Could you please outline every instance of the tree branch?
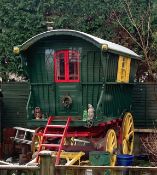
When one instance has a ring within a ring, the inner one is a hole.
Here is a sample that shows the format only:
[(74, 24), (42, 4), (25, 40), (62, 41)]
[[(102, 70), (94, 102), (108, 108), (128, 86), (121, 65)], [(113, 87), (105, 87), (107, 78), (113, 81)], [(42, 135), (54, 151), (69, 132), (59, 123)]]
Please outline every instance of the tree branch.
[(141, 42), (142, 47), (145, 48), (145, 43), (143, 39), (143, 35), (142, 37), (143, 30), (142, 33), (138, 30), (140, 29), (138, 28), (133, 16), (132, 13), (129, 2), (127, 1), (129, 0), (123, 0), (124, 4), (126, 7), (126, 9), (124, 8), (132, 25), (134, 26), (137, 32)]
[(115, 16), (116, 16), (116, 20), (121, 27), (125, 30), (134, 42), (143, 50), (143, 47), (131, 33), (127, 30), (121, 22), (116, 14), (115, 10), (114, 12)]
[(148, 30), (147, 33), (146, 45), (146, 49), (148, 49), (149, 42), (150, 32), (150, 27), (151, 29), (150, 25), (151, 17), (151, 12), (150, 14), (151, 7), (150, 0), (149, 0), (148, 5), (148, 16), (147, 29)]

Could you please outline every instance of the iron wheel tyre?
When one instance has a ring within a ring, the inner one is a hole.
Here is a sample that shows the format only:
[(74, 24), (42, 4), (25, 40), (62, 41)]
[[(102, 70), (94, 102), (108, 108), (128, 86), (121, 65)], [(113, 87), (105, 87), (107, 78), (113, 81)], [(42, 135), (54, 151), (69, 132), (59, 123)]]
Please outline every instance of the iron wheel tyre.
[(122, 123), (122, 152), (123, 154), (127, 154), (131, 155), (133, 152), (134, 136), (134, 126), (133, 117), (131, 113), (129, 112), (127, 112), (124, 117)]
[(105, 139), (104, 150), (110, 153), (111, 157), (110, 158), (110, 166), (115, 166), (116, 162), (116, 155), (115, 153), (117, 149), (118, 144), (117, 146), (117, 137), (115, 132), (114, 129), (109, 129), (106, 134)]

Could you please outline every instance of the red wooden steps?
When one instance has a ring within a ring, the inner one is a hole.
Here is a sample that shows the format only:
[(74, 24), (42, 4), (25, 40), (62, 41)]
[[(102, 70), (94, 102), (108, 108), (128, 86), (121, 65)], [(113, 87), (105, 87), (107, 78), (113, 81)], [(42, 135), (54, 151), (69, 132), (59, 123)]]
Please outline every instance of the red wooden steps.
[[(58, 165), (60, 160), (60, 155), (63, 147), (64, 141), (65, 137), (66, 139), (67, 134), (67, 130), (68, 130), (71, 119), (71, 117), (68, 117), (67, 121), (65, 125), (51, 125), (51, 123), (54, 117), (50, 116), (46, 125), (42, 136), (43, 136), (40, 142), (38, 151), (36, 161), (37, 163), (39, 160), (39, 153), (42, 149), (42, 147), (49, 148), (54, 148), (55, 150), (58, 149), (58, 152), (57, 153), (55, 165)], [(48, 132), (48, 128), (62, 128), (63, 130), (63, 134), (51, 134), (46, 132)], [(45, 143), (45, 142), (47, 138), (61, 138), (60, 143), (61, 144), (51, 144)]]

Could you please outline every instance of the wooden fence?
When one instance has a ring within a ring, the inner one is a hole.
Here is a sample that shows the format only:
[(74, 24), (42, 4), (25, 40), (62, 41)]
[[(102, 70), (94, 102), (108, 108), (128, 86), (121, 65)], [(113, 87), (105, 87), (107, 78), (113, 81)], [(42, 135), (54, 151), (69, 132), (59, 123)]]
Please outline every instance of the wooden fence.
[(143, 84), (137, 84), (134, 86), (133, 93), (133, 98), (132, 103), (133, 101), (132, 110), (134, 114), (134, 118), (135, 126), (137, 128), (154, 128), (154, 125), (157, 126), (157, 84), (151, 83)]
[(15, 126), (26, 127), (27, 116), (26, 111), (26, 106), (28, 98), (29, 92), (29, 84), (27, 83), (6, 83), (1, 85), (3, 96), (3, 100), (2, 119), (2, 128), (10, 128)]
[(0, 165), (0, 175), (48, 175), (125, 175), (156, 175), (157, 173), (157, 167), (139, 167), (127, 166), (129, 167), (123, 166), (76, 166), (68, 166), (60, 165), (56, 166), (54, 165), (55, 159), (54, 157), (51, 157), (51, 151), (42, 151), (40, 154), (40, 164), (38, 165), (12, 165)]

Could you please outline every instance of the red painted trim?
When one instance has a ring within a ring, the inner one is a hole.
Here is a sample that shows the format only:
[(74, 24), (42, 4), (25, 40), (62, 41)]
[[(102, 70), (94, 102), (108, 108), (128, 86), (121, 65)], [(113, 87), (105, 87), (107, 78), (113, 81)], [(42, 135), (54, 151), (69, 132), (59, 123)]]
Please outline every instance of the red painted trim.
[[(80, 53), (78, 51), (72, 50), (58, 50), (60, 51), (56, 51), (54, 54), (54, 81), (57, 82), (80, 82)], [(76, 57), (77, 61), (78, 60), (76, 64), (78, 71), (78, 78), (75, 80), (70, 80), (69, 69), (69, 53), (72, 54), (74, 53)], [(58, 71), (58, 63), (57, 56), (61, 54), (62, 52), (64, 55), (64, 69), (65, 73), (64, 71), (65, 79), (63, 80), (59, 80), (57, 76), (58, 76), (57, 69)]]
[(54, 81), (56, 81), (57, 74), (56, 71), (57, 64), (56, 61), (56, 55), (57, 57), (56, 51), (53, 56), (54, 56), (54, 60), (53, 58), (54, 64)]
[(65, 81), (68, 82), (69, 74), (69, 59), (68, 50), (66, 50), (65, 53)]

